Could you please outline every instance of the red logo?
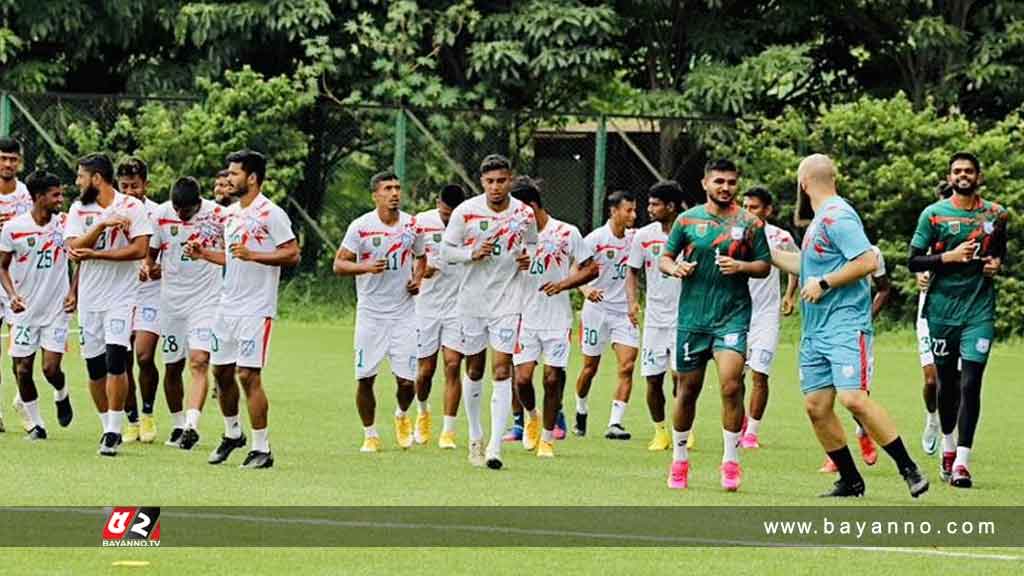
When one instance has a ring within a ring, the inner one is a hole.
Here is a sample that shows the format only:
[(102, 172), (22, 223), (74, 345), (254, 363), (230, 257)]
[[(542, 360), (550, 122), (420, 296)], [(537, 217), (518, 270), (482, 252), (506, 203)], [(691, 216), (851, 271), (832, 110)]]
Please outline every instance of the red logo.
[(160, 545), (160, 525), (159, 521), (160, 507), (115, 507), (111, 511), (106, 520), (103, 530), (103, 546), (128, 547), (152, 547)]

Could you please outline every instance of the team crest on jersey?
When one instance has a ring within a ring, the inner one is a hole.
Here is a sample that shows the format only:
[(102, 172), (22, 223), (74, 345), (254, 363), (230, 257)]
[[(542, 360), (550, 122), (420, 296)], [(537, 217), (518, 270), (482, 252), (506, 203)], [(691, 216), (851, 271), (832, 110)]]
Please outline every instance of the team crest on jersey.
[(958, 221), (950, 222), (950, 234), (956, 235), (960, 233), (961, 227), (961, 223)]
[(731, 229), (731, 238), (734, 240), (741, 240), (743, 237), (745, 231), (743, 227), (739, 226), (733, 226)]
[(983, 229), (986, 234), (992, 234), (994, 230), (994, 225), (991, 221), (987, 221), (983, 223)]
[(94, 217), (92, 216), (87, 216), (85, 220), (85, 222), (86, 226), (90, 226), (92, 225), (94, 221)]
[(698, 237), (703, 237), (707, 234), (708, 227), (707, 223), (702, 222), (695, 225), (695, 231)]
[(34, 247), (34, 246), (36, 242), (34, 237), (28, 237), (27, 240), (27, 245), (30, 247)]
[(379, 237), (373, 237), (372, 239), (372, 243), (374, 247), (379, 247), (381, 244), (381, 238)]
[(660, 245), (656, 244), (652, 246), (652, 253), (655, 255), (659, 255), (660, 251)]
[(489, 223), (489, 222), (485, 220), (486, 221), (481, 221), (479, 225), (481, 231), (485, 231), (488, 229)]
[(177, 236), (179, 231), (179, 229), (177, 225), (174, 225), (170, 226), (170, 232), (172, 236)]
[(615, 251), (613, 250), (609, 250), (606, 252), (606, 256), (608, 260), (614, 259), (615, 255)]
[(441, 242), (442, 238), (442, 234), (440, 233), (437, 233), (433, 234), (433, 241), (437, 243)]

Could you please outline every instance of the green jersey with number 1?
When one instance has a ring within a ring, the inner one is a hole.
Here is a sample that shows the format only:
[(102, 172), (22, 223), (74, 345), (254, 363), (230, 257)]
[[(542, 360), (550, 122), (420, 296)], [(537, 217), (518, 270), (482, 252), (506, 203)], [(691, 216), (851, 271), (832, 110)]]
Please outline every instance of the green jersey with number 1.
[(748, 286), (748, 276), (744, 274), (723, 275), (716, 261), (719, 256), (727, 256), (738, 260), (771, 262), (771, 256), (762, 221), (738, 206), (734, 206), (727, 215), (712, 215), (705, 204), (686, 210), (673, 224), (667, 244), (667, 251), (674, 256), (682, 255), (687, 262), (697, 263), (690, 276), (682, 280), (678, 312), (678, 326), (693, 331), (712, 331), (727, 327), (748, 329), (752, 309)]

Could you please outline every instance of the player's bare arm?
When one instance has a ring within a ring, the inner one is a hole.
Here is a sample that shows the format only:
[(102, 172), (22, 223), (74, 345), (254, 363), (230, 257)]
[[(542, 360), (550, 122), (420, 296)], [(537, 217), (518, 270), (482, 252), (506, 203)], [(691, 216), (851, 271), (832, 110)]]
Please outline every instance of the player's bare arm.
[(300, 260), (300, 252), (297, 240), (293, 239), (277, 246), (275, 250), (270, 252), (256, 252), (249, 250), (244, 244), (235, 244), (230, 247), (232, 256), (240, 260), (253, 262), (269, 266), (288, 267), (292, 267), (298, 264)]
[(628, 265), (627, 270), (625, 286), (628, 316), (631, 323), (635, 326), (639, 325), (640, 306), (637, 296), (637, 287), (639, 283), (638, 277), (640, 270)]
[(25, 307), (24, 302), (17, 293), (10, 275), (9, 270), (13, 255), (11, 252), (0, 252), (0, 283), (10, 299), (11, 310), (16, 313), (24, 311)]
[(783, 316), (789, 316), (795, 311), (795, 302), (799, 281), (798, 276), (791, 274), (787, 274), (787, 287), (781, 305)]
[(220, 266), (224, 266), (226, 262), (226, 252), (220, 248), (216, 250), (204, 247), (199, 241), (193, 240), (187, 243), (183, 250), (186, 257), (195, 260), (201, 259)]
[(382, 259), (374, 260), (368, 260), (361, 263), (356, 263), (356, 254), (345, 248), (340, 248), (336, 254), (333, 266), (334, 273), (339, 276), (356, 276), (364, 274), (375, 274), (384, 272), (386, 268), (386, 261)]
[(131, 224), (130, 220), (126, 216), (120, 215), (113, 215), (97, 223), (84, 234), (84, 235), (68, 239), (68, 247), (72, 250), (87, 248), (92, 249), (98, 240), (101, 234), (105, 233), (107, 229), (115, 227), (120, 227), (124, 230), (128, 230)]
[(697, 265), (697, 262), (675, 262), (676, 255), (669, 252), (664, 252), (659, 260), (659, 269), (664, 273), (677, 278), (684, 279), (692, 274)]
[(79, 280), (80, 266), (75, 266), (68, 292), (63, 304), (64, 311), (69, 314), (74, 313), (77, 308), (77, 300)]
[(589, 259), (580, 265), (574, 265), (569, 275), (559, 282), (550, 282), (543, 285), (539, 288), (549, 296), (554, 296), (562, 292), (576, 288), (588, 283), (599, 276), (599, 272), (596, 260)]
[(718, 256), (717, 262), (720, 272), (726, 276), (738, 274), (743, 274), (753, 278), (764, 278), (769, 275), (771, 267), (770, 263), (763, 261), (747, 261), (739, 260), (726, 256)]
[(827, 274), (823, 278), (809, 277), (801, 290), (801, 297), (805, 300), (812, 303), (819, 302), (826, 290), (821, 284), (821, 279), (828, 283), (829, 289), (841, 287), (866, 277), (876, 271), (878, 267), (878, 260), (873, 251), (868, 250), (846, 264), (837, 271)]
[(800, 272), (800, 251), (795, 252), (776, 249), (771, 249), (772, 261), (772, 265), (789, 274), (799, 276)]
[(130, 261), (143, 259), (147, 254), (150, 235), (142, 235), (133, 238), (127, 246), (112, 250), (99, 251), (92, 248), (71, 248), (69, 251), (69, 256), (76, 261), (95, 260), (118, 261)]
[(876, 291), (872, 303), (872, 319), (876, 319), (881, 311), (888, 302), (891, 296), (891, 281), (887, 274), (873, 279), (875, 284)]

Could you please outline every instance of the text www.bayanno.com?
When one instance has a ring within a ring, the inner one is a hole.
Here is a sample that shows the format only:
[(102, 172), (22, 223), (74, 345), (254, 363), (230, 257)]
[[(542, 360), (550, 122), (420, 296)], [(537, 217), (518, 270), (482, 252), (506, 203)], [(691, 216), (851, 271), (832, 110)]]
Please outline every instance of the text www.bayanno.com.
[(857, 539), (875, 536), (917, 536), (940, 535), (996, 535), (995, 521), (954, 521), (934, 523), (929, 521), (846, 521), (834, 521), (824, 517), (820, 522), (815, 520), (801, 521), (763, 521), (764, 535), (773, 536), (851, 536)]

